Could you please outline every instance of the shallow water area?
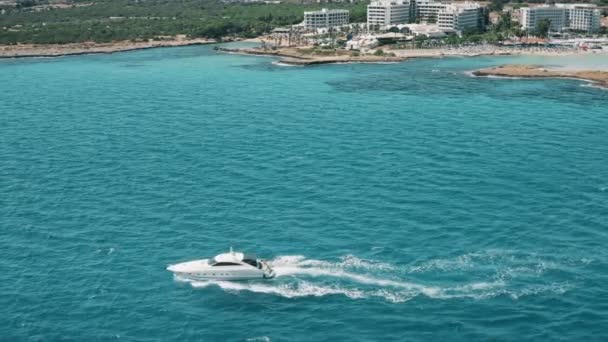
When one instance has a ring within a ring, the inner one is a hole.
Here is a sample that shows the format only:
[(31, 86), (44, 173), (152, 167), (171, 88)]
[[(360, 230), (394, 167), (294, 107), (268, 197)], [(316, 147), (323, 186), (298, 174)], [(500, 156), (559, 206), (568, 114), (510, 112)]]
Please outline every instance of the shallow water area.
[[(417, 59), (395, 64), (350, 64), (290, 67), (273, 64), (274, 58), (220, 54), (207, 45), (101, 55), (0, 61), (0, 238), (5, 242), (0, 263), (0, 336), (7, 340), (201, 340), (205, 341), (416, 340), (579, 340), (600, 341), (608, 339), (608, 252), (608, 168), (608, 92), (575, 80), (494, 79), (468, 76), (471, 70), (508, 63), (530, 64), (528, 57), (496, 57)], [(270, 281), (205, 282), (176, 278), (164, 268), (171, 263), (210, 257), (231, 247), (252, 252), (271, 261), (278, 276)], [(548, 58), (546, 64), (564, 65)]]

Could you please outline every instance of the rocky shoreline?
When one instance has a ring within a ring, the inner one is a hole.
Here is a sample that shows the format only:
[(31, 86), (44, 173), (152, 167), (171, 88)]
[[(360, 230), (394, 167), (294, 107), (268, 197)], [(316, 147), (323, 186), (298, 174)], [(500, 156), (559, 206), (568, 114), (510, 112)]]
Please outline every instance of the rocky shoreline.
[(283, 64), (304, 66), (309, 65), (329, 64), (340, 63), (370, 63), (397, 62), (406, 60), (408, 57), (393, 56), (387, 55), (352, 55), (343, 51), (338, 51), (331, 55), (318, 55), (303, 53), (300, 49), (294, 48), (283, 48), (275, 50), (266, 50), (257, 48), (239, 49), (232, 49), (219, 47), (215, 50), (231, 53), (262, 56), (280, 57), (279, 63)]
[(55, 57), (94, 54), (105, 54), (164, 47), (171, 47), (208, 44), (216, 43), (216, 40), (202, 39), (176, 39), (172, 40), (151, 41), (139, 42), (123, 41), (108, 43), (100, 43), (88, 42), (82, 43), (38, 45), (36, 44), (28, 44), (8, 45), (0, 46), (0, 58), (50, 57)]
[(590, 82), (596, 85), (604, 88), (608, 88), (608, 71), (592, 70), (570, 70), (548, 69), (541, 66), (529, 65), (503, 65), (501, 66), (473, 71), (472, 74), (476, 76), (482, 76), (486, 77), (490, 76), (499, 77), (536, 78), (566, 78), (577, 79)]

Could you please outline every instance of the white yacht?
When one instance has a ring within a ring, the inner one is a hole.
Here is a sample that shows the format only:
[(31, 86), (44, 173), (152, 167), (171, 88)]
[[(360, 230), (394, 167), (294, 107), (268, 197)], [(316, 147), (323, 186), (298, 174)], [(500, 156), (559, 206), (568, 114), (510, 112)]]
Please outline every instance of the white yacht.
[(271, 267), (265, 260), (257, 259), (255, 255), (238, 252), (234, 252), (231, 247), (230, 252), (217, 255), (213, 258), (190, 261), (167, 266), (167, 269), (177, 275), (196, 280), (240, 280), (273, 278), (275, 274)]

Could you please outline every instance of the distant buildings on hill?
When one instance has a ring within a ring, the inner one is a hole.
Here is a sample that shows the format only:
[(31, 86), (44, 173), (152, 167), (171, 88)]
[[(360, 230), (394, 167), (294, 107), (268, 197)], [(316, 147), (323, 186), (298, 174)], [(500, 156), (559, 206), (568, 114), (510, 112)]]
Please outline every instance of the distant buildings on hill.
[(567, 30), (584, 31), (590, 33), (599, 32), (601, 25), (601, 11), (597, 6), (589, 4), (557, 4), (555, 5), (546, 5), (534, 7), (526, 7), (520, 9), (521, 15), (521, 25), (523, 30), (533, 31), (538, 29), (540, 23), (544, 20), (550, 21), (550, 31), (559, 32)]

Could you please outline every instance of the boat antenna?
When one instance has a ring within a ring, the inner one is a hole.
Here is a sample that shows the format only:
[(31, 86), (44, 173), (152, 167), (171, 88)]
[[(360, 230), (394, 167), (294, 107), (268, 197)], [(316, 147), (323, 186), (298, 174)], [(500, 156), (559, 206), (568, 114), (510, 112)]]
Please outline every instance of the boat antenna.
[(234, 254), (232, 245), (230, 248), (230, 253), (233, 254)]

